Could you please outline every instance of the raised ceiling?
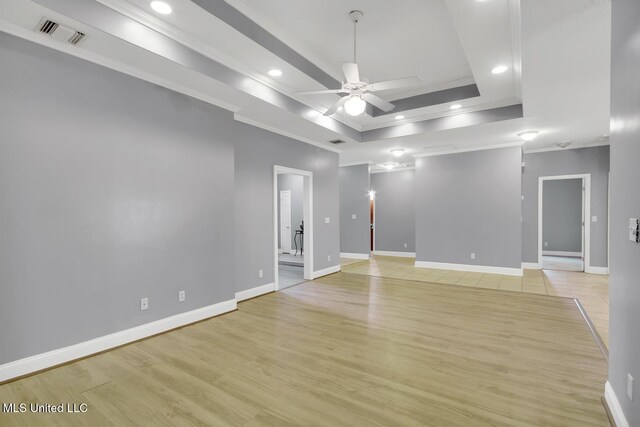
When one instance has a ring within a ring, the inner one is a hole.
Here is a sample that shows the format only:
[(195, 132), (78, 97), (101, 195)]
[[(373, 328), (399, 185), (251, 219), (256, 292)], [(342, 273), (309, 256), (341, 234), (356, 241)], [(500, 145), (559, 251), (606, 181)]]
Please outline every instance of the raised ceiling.
[[(388, 161), (390, 147), (406, 147), (407, 156), (439, 148), (458, 149), (514, 143), (518, 132), (530, 128), (540, 129), (540, 137), (524, 149), (552, 148), (558, 140), (573, 139), (576, 146), (601, 142), (602, 135), (608, 133), (609, 0), (566, 0), (560, 8), (555, 0), (406, 0), (398, 2), (375, 0), (305, 2), (290, 0), (168, 0), (175, 13), (159, 16), (150, 9), (148, 0), (4, 0), (0, 29), (188, 94), (234, 111), (236, 118), (309, 143), (329, 147), (328, 139), (343, 139), (341, 163)], [(359, 29), (358, 60), (363, 74), (372, 81), (419, 74), (425, 83), (409, 91), (384, 93), (388, 100), (476, 83), (480, 96), (460, 100), (461, 110), (450, 111), (451, 102), (412, 106), (401, 112), (406, 118), (396, 121), (394, 114), (353, 118), (339, 114), (327, 119), (320, 114), (338, 98), (332, 95), (319, 99), (295, 95), (297, 91), (327, 88), (341, 77), (340, 63), (352, 59), (352, 25), (345, 14), (358, 7), (366, 12)], [(86, 39), (77, 47), (64, 46), (33, 31), (44, 15), (87, 33)], [(273, 47), (276, 41), (312, 66), (306, 68)], [(494, 76), (490, 69), (501, 63), (509, 67), (506, 73)], [(283, 70), (283, 77), (273, 78), (266, 73), (271, 67)], [(248, 30), (241, 17), (251, 24)]]

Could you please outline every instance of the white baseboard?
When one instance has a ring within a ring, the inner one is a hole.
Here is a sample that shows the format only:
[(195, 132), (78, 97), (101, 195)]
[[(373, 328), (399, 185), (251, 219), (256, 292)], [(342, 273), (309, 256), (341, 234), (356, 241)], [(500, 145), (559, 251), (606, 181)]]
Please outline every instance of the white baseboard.
[(605, 399), (617, 427), (628, 427), (630, 426), (628, 422), (625, 417), (620, 404), (608, 380), (605, 385)]
[(315, 279), (321, 277), (338, 272), (342, 269), (340, 265), (334, 265), (336, 266), (329, 267), (321, 270), (315, 271), (312, 274), (312, 279)]
[(415, 252), (407, 252), (385, 251), (376, 251), (373, 251), (373, 254), (383, 256), (400, 257), (415, 258), (416, 255)]
[(448, 270), (472, 272), (489, 273), (514, 276), (523, 276), (523, 270), (516, 268), (497, 267), (477, 265), (470, 265), (447, 263), (420, 261), (415, 261), (415, 267), (422, 268), (443, 269)]
[(594, 274), (608, 275), (609, 271), (608, 267), (597, 267), (589, 266), (585, 268), (585, 273)]
[(340, 253), (340, 258), (357, 259), (368, 260), (371, 256), (368, 254), (354, 253)]
[(523, 262), (521, 265), (522, 269), (531, 269), (538, 270), (542, 269), (541, 265), (539, 263), (535, 263)]
[(128, 329), (69, 346), (0, 365), (0, 382), (9, 380), (97, 353), (135, 341), (195, 322), (235, 310), (237, 307), (236, 300), (232, 299), (188, 312), (182, 313)]
[(237, 302), (240, 302), (249, 299), (271, 292), (275, 291), (275, 284), (273, 283), (263, 285), (259, 286), (253, 288), (238, 292), (235, 294)]
[(543, 250), (541, 255), (554, 256), (575, 257), (582, 257), (582, 252), (577, 252), (557, 251), (549, 251)]

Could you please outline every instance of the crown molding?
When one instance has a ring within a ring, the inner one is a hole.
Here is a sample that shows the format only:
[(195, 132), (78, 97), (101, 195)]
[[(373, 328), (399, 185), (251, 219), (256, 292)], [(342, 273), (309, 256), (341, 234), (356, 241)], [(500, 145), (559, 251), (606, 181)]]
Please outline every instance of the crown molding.
[(490, 150), (495, 149), (515, 147), (522, 147), (523, 143), (521, 142), (514, 142), (505, 144), (484, 146), (450, 150), (432, 152), (419, 154), (416, 154), (412, 157), (419, 158), (437, 156), (444, 155), (461, 153), (479, 151)]

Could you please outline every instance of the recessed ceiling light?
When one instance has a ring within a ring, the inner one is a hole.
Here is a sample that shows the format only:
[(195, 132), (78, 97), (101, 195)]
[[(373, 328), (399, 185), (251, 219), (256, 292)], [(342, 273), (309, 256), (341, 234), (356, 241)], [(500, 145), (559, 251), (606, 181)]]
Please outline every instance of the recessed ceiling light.
[(452, 110), (456, 110), (461, 108), (463, 106), (460, 104), (454, 104), (449, 107)]
[(152, 1), (150, 4), (151, 8), (158, 13), (166, 15), (172, 13), (172, 9), (170, 5), (162, 1)]
[(490, 71), (494, 74), (500, 74), (506, 72), (508, 69), (509, 68), (505, 65), (500, 65), (495, 67)]
[(395, 149), (391, 149), (390, 151), (394, 156), (398, 157), (402, 156), (405, 151), (404, 149), (400, 148), (393, 148)]
[(538, 131), (527, 131), (517, 134), (525, 141), (531, 141), (537, 137), (538, 133)]
[(381, 165), (379, 165), (388, 170), (390, 170), (396, 167), (397, 165), (397, 163), (388, 162)]
[(282, 71), (278, 69), (270, 69), (268, 72), (269, 75), (274, 77), (278, 77), (282, 75)]
[(401, 120), (405, 118), (405, 116), (403, 115), (396, 115), (395, 118), (397, 120)]

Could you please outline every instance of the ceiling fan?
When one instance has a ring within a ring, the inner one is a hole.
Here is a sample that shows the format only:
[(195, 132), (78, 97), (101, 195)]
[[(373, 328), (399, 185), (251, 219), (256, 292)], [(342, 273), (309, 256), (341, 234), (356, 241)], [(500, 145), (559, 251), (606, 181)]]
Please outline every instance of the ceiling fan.
[(359, 10), (353, 10), (348, 14), (354, 25), (353, 62), (347, 62), (343, 63), (342, 68), (346, 82), (343, 83), (341, 89), (336, 89), (296, 92), (297, 95), (340, 94), (346, 94), (324, 113), (325, 117), (332, 115), (342, 107), (350, 116), (357, 116), (362, 114), (366, 109), (366, 104), (369, 103), (386, 112), (391, 111), (395, 106), (391, 103), (374, 94), (373, 92), (414, 86), (418, 84), (422, 81), (420, 77), (416, 76), (373, 83), (361, 80), (358, 67), (356, 60), (356, 48), (357, 24), (363, 16), (363, 12)]

